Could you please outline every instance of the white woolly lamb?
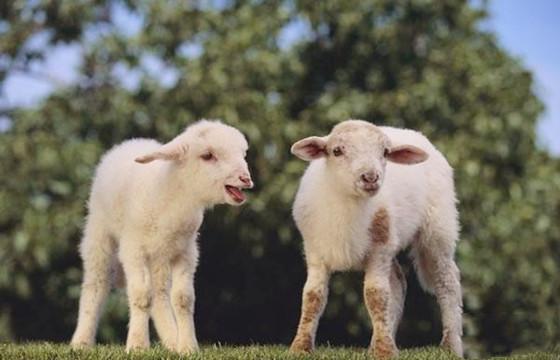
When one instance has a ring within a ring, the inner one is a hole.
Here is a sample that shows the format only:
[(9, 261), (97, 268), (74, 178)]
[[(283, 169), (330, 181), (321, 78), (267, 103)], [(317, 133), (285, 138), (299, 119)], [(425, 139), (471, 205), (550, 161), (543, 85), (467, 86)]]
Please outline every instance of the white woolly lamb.
[(370, 349), (377, 358), (389, 358), (399, 354), (394, 338), (402, 313), (406, 289), (406, 281), (395, 258), (399, 251), (409, 246), (417, 274), (425, 290), (435, 293), (442, 313), (443, 331), (442, 345), (462, 357), (462, 299), (459, 271), (454, 260), (454, 256), (459, 229), (452, 169), (442, 154), (421, 134), (411, 130), (381, 127), (359, 120), (349, 120), (336, 125), (328, 136), (303, 138), (292, 146), (292, 153), (304, 160), (311, 161), (303, 177), (294, 203), (293, 216), (304, 240), (304, 249), (307, 266), (307, 280), (303, 289), (301, 318), (290, 350), (297, 352), (313, 351), (318, 322), (326, 304), (330, 274), (335, 271), (352, 270), (365, 270), (364, 298), (374, 329)]
[(124, 271), (130, 314), (130, 320), (126, 346), (127, 350), (149, 347), (149, 325), (150, 311), (158, 333), (167, 348), (181, 352), (190, 352), (198, 349), (193, 318), (195, 299), (193, 281), (198, 259), (197, 237), (205, 208), (221, 203), (239, 205), (246, 200), (242, 190), (253, 186), (245, 159), (248, 144), (243, 135), (236, 129), (216, 121), (202, 120), (186, 128), (184, 132), (165, 145), (149, 139), (133, 139), (116, 146), (105, 155), (97, 168), (88, 205), (89, 212), (80, 249), (84, 271), (77, 326), (71, 342), (74, 347), (94, 345), (98, 319), (111, 284), (110, 271), (121, 264)]

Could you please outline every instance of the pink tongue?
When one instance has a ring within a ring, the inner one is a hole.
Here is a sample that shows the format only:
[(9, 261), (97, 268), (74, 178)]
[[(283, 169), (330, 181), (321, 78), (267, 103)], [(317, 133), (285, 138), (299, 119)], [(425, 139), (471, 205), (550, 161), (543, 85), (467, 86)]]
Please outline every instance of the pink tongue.
[(232, 187), (228, 187), (229, 192), (234, 198), (237, 202), (241, 202), (245, 200), (245, 196), (244, 195), (238, 188)]

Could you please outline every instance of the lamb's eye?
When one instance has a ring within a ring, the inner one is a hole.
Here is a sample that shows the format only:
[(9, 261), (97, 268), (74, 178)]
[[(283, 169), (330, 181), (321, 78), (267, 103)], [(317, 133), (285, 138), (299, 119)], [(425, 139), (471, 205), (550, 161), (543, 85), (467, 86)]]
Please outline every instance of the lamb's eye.
[(213, 153), (209, 151), (201, 155), (201, 158), (206, 161), (210, 161), (216, 159)]
[(341, 147), (338, 146), (333, 149), (333, 155), (336, 157), (338, 157), (342, 155), (343, 153), (343, 151)]
[(389, 153), (389, 149), (387, 148), (385, 148), (384, 151), (384, 157), (387, 157)]

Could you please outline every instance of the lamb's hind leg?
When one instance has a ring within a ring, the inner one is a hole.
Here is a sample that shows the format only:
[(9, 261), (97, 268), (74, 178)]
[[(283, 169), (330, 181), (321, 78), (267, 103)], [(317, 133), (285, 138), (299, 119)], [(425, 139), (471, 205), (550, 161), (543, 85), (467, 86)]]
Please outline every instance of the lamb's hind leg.
[(404, 308), (404, 304), (406, 296), (407, 286), (406, 278), (397, 259), (393, 259), (393, 260), (390, 278), (391, 294), (390, 305), (390, 326), (392, 334), (395, 339), (399, 324), (402, 318)]
[(110, 237), (101, 226), (100, 222), (96, 221), (95, 217), (90, 216), (87, 221), (82, 242), (80, 246), (80, 251), (83, 262), (84, 273), (82, 283), (77, 326), (71, 341), (71, 345), (75, 347), (92, 346), (95, 342), (95, 336), (99, 318), (104, 303), (110, 289), (110, 270), (113, 259), (116, 255), (115, 245)]
[(177, 325), (177, 341), (176, 350), (181, 353), (189, 354), (198, 350), (198, 345), (194, 321), (195, 293), (194, 288), (194, 276), (196, 268), (196, 261), (192, 253), (187, 253), (179, 256), (172, 261), (172, 288), (171, 295), (173, 308)]
[(442, 346), (449, 349), (459, 356), (463, 357), (462, 334), (462, 295), (459, 270), (454, 260), (454, 239), (445, 239), (432, 237), (431, 239), (421, 239), (413, 248), (413, 258), (415, 265), (421, 284), (426, 290), (435, 294), (440, 308), (443, 328), (443, 334), (441, 342)]

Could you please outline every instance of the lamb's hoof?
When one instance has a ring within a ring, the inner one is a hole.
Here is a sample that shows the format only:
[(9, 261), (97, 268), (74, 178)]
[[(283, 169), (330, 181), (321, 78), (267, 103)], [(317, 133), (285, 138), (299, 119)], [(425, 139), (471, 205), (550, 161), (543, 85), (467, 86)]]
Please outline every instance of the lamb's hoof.
[(370, 355), (372, 355), (374, 359), (379, 360), (384, 360), (395, 359), (397, 358), (399, 354), (398, 350), (392, 350), (386, 351), (388, 350), (381, 350), (383, 351), (373, 349), (369, 351)]
[(181, 345), (181, 344), (177, 346), (176, 351), (177, 352), (181, 354), (187, 355), (192, 354), (198, 351), (199, 351), (199, 349), (198, 344), (185, 344)]
[(397, 358), (399, 353), (398, 349), (395, 344), (393, 340), (386, 338), (388, 339), (376, 339), (373, 348), (370, 348), (369, 353), (373, 355), (375, 359), (380, 360), (384, 360)]
[(460, 336), (454, 336), (446, 334), (444, 334), (440, 346), (445, 349), (450, 351), (456, 355), (461, 358), (463, 358), (463, 350), (462, 341)]
[(131, 346), (127, 345), (126, 348), (126, 353), (130, 353), (139, 352), (145, 351), (149, 349), (149, 346)]
[(294, 354), (307, 354), (311, 353), (314, 349), (314, 345), (311, 336), (297, 336), (293, 341), (290, 347), (290, 352)]
[(170, 351), (176, 352), (177, 351), (177, 347), (175, 342), (164, 342), (160, 343), (162, 344), (164, 348)]
[(71, 348), (75, 350), (81, 350), (89, 348), (93, 346), (94, 345), (90, 342), (86, 340), (82, 340), (76, 339), (78, 340), (72, 340), (70, 344)]
[(313, 350), (312, 348), (304, 347), (291, 346), (289, 350), (290, 353), (298, 355), (306, 354), (310, 354), (314, 351)]
[(126, 347), (126, 351), (127, 353), (147, 350), (150, 346), (149, 340), (136, 339), (127, 341)]

